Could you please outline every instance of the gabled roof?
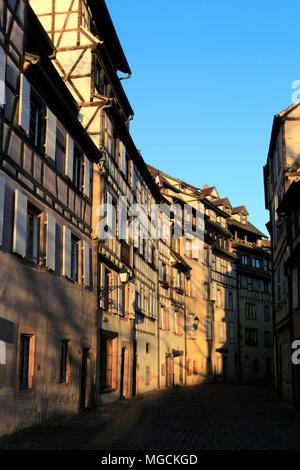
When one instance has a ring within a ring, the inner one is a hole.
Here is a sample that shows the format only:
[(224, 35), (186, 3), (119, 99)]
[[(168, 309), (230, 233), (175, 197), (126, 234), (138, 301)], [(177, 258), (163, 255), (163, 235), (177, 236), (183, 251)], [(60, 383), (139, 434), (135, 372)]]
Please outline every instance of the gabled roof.
[(258, 230), (254, 225), (249, 222), (246, 223), (242, 223), (232, 218), (231, 218), (229, 219), (228, 220), (228, 224), (229, 226), (233, 226), (241, 229), (247, 232), (251, 233), (260, 237), (267, 238), (267, 236)]
[(131, 74), (131, 71), (123, 50), (118, 37), (110, 15), (108, 9), (106, 5), (105, 0), (87, 0), (88, 6), (89, 6), (99, 34), (101, 40), (103, 40), (115, 67), (122, 72), (126, 73)]
[(290, 106), (276, 115), (274, 116), (273, 121), (269, 149), (268, 154), (268, 160), (270, 159), (274, 152), (276, 145), (276, 141), (279, 130), (282, 123), (288, 116), (291, 112), (295, 110), (300, 104), (300, 100), (297, 100)]
[(239, 206), (232, 208), (232, 214), (242, 213), (244, 215), (249, 215), (249, 214), (245, 206), (244, 205), (240, 205), (242, 206)]
[(215, 186), (206, 188), (205, 187), (201, 189), (201, 192), (206, 196), (210, 196), (211, 194), (214, 190), (218, 193)]
[(211, 201), (217, 206), (223, 205), (225, 207), (232, 209), (232, 206), (228, 198), (226, 197), (224, 198)]

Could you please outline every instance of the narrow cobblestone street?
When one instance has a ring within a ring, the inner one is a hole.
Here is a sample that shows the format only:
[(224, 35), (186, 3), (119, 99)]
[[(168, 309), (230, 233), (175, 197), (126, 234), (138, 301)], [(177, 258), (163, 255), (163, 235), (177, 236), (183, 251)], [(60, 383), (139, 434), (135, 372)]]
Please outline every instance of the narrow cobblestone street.
[(283, 449), (295, 450), (300, 448), (300, 411), (280, 399), (270, 384), (206, 384), (201, 386), (186, 388), (175, 388), (163, 391), (152, 392), (126, 401), (121, 401), (96, 409), (88, 410), (77, 415), (22, 431), (11, 436), (0, 438), (0, 450), (128, 450), (197, 450), (226, 449), (245, 450), (266, 449), (270, 450)]

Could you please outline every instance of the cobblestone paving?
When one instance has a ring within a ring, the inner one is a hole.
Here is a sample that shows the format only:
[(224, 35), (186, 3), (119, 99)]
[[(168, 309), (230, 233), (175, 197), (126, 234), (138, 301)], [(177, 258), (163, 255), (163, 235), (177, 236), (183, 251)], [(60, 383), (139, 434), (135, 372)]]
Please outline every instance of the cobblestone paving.
[(216, 449), (220, 450), (229, 449), (242, 450), (251, 449), (263, 449), (274, 450), (279, 449), (300, 450), (300, 410), (283, 401), (273, 389), (271, 385), (261, 384), (228, 384), (208, 384), (187, 388), (176, 388), (148, 393), (130, 400), (120, 401), (97, 409), (87, 410), (76, 416), (66, 418), (25, 430), (8, 437), (0, 438), (0, 450), (12, 450), (23, 449), (30, 450), (49, 449), (70, 450), (74, 449), (99, 450), (207, 450)]

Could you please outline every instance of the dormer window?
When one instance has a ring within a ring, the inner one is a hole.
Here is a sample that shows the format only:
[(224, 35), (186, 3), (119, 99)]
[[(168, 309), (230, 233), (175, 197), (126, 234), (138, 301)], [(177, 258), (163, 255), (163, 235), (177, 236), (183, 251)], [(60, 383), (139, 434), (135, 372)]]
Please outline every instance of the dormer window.
[(97, 32), (96, 32), (94, 24), (89, 10), (85, 0), (82, 0), (81, 3), (81, 25), (89, 31), (95, 36), (97, 36)]
[(102, 94), (102, 95), (106, 96), (108, 95), (108, 91), (107, 87), (108, 83), (103, 70), (101, 68), (99, 64), (98, 63), (96, 67), (95, 78), (95, 85), (96, 93)]

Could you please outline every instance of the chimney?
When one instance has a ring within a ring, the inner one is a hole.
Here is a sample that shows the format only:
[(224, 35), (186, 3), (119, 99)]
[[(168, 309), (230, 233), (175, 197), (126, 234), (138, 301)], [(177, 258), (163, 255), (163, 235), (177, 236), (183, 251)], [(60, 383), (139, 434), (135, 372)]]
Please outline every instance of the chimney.
[(203, 189), (209, 189), (209, 185), (205, 184), (203, 185)]

